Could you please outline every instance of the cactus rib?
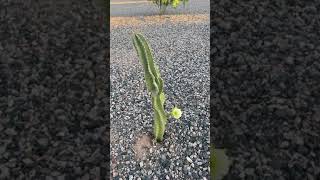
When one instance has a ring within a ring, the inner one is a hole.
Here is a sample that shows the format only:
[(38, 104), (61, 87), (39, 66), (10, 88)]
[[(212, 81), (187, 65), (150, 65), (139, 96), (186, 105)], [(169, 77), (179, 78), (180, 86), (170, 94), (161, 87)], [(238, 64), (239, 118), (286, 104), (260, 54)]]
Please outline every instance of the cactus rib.
[(164, 109), (161, 103), (160, 97), (158, 96), (154, 96), (156, 97), (152, 97), (152, 101), (153, 107), (155, 113), (154, 126), (154, 134), (156, 138), (157, 141), (162, 141), (165, 129), (167, 118), (166, 114), (164, 111)]
[(137, 35), (135, 35), (134, 39), (133, 37), (134, 46), (137, 52), (143, 66), (145, 74), (145, 78), (148, 90), (153, 94), (158, 94), (158, 87), (155, 81), (155, 79), (154, 74), (151, 72), (150, 67), (150, 60), (148, 60), (146, 50), (144, 47), (144, 46), (141, 41)]

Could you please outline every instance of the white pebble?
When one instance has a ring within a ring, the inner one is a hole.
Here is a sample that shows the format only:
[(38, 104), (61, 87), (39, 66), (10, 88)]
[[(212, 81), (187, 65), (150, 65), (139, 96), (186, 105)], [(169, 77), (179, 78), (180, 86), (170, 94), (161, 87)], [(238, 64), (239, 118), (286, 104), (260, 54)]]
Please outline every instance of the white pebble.
[(194, 162), (188, 157), (186, 158), (189, 163), (190, 163)]

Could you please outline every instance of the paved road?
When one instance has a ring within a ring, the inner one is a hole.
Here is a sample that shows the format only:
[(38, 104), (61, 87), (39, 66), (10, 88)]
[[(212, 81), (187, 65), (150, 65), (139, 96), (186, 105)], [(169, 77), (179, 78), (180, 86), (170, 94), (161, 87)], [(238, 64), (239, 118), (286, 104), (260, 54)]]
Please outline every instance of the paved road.
[[(110, 10), (111, 16), (136, 16), (151, 15), (155, 15), (159, 13), (158, 7), (146, 0), (111, 0), (110, 6)], [(210, 1), (208, 0), (189, 0), (189, 1), (184, 8), (183, 5), (182, 5), (176, 9), (170, 8), (167, 9), (166, 14), (170, 14), (199, 13), (209, 13), (210, 7)]]

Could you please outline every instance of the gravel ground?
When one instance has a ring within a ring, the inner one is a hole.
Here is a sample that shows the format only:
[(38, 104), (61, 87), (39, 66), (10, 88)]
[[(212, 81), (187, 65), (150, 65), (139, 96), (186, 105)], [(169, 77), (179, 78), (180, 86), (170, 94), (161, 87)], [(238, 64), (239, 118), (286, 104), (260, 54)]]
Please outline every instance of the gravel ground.
[(229, 174), (225, 179), (235, 180), (240, 179), (276, 179), (299, 180), (304, 179), (313, 180), (320, 179), (320, 74), (320, 1), (259, 1), (251, 0), (242, 2), (229, 0), (211, 3), (212, 19), (211, 38), (211, 55), (212, 59), (211, 74), (211, 106), (212, 124), (211, 128), (212, 136), (211, 140), (218, 146), (227, 148), (229, 154), (234, 161)]
[[(209, 15), (200, 15), (205, 17), (203, 21), (187, 21), (190, 16), (171, 16), (163, 17), (160, 21), (158, 16), (140, 19), (141, 23), (131, 24), (139, 18), (126, 19), (127, 24), (119, 25), (120, 19), (115, 20), (111, 19), (111, 47), (110, 51), (111, 83), (111, 151), (113, 179), (208, 179), (209, 173), (208, 167), (209, 153), (209, 51)], [(165, 82), (165, 92), (167, 96), (166, 108), (169, 112), (175, 104), (182, 108), (183, 114), (180, 120), (170, 119), (167, 128), (163, 143), (156, 143), (151, 140), (152, 136), (153, 110), (144, 82), (142, 68), (131, 41), (132, 32), (142, 32), (149, 41), (157, 61), (163, 78)], [(175, 23), (174, 19), (181, 19)], [(187, 22), (182, 22), (183, 18)]]
[(94, 7), (90, 1), (78, 1), (74, 0), (64, 1), (45, 0), (37, 1), (28, 0), (20, 1), (10, 1), (0, 0), (0, 7), (0, 93), (0, 180), (37, 179), (54, 180), (81, 179), (85, 180), (94, 179), (105, 179), (110, 176), (108, 167), (109, 147), (108, 130), (107, 93), (108, 68), (105, 55), (108, 48), (108, 38), (107, 28), (101, 26), (101, 11)]

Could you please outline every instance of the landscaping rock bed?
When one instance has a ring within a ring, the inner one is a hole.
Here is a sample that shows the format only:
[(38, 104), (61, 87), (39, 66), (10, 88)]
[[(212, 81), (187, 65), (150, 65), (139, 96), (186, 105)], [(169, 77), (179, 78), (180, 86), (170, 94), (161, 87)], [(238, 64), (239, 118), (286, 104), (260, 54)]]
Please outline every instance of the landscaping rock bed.
[(212, 142), (219, 147), (227, 148), (229, 156), (233, 159), (233, 164), (226, 179), (234, 180), (239, 179), (280, 179), (297, 180), (306, 179), (313, 180), (320, 178), (320, 87), (320, 36), (319, 32), (320, 26), (320, 1), (243, 1), (243, 2), (227, 0), (211, 4), (212, 19), (211, 38), (211, 81), (211, 138)]
[(102, 26), (102, 12), (90, 1), (77, 1), (73, 0), (65, 1), (44, 0), (36, 1), (27, 0), (23, 1), (6, 1), (0, 0), (0, 85), (0, 180), (31, 179), (59, 180), (80, 179), (107, 179), (109, 175), (109, 160), (108, 111), (107, 107), (108, 99), (108, 69), (106, 57), (108, 49), (108, 34), (106, 26)]
[[(123, 23), (119, 26), (120, 18), (115, 21), (111, 18), (111, 47), (110, 51), (111, 59), (110, 65), (111, 69), (111, 139), (112, 179), (209, 179), (209, 78), (209, 15), (203, 15), (203, 21), (190, 21), (180, 22), (189, 16), (173, 16), (140, 18), (124, 18), (128, 24)], [(165, 83), (164, 90), (167, 96), (166, 110), (170, 111), (175, 104), (182, 109), (183, 113), (180, 120), (170, 119), (162, 143), (155, 143), (152, 136), (153, 112), (150, 99), (145, 85), (142, 68), (132, 43), (131, 36), (134, 32), (140, 32), (148, 39), (153, 50), (155, 58), (160, 68), (160, 72)], [(132, 21), (141, 21), (133, 24)], [(173, 20), (178, 19), (179, 23)]]

